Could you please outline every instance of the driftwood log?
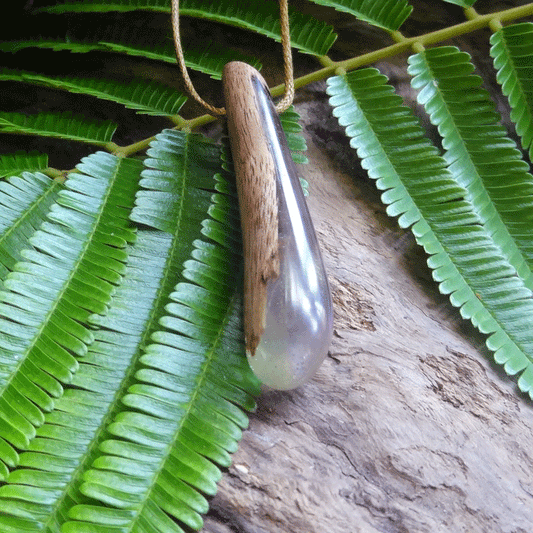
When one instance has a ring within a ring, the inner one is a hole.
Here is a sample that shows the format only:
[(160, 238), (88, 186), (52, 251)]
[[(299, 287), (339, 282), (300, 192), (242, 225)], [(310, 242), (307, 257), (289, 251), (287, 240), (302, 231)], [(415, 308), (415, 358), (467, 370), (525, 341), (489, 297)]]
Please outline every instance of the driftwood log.
[[(494, 364), (481, 334), (459, 316), (446, 297), (440, 295), (426, 265), (426, 256), (411, 236), (386, 215), (373, 182), (366, 177), (328, 105), (324, 83), (297, 92), (296, 109), (301, 115), (308, 147), (309, 165), (300, 167), (301, 176), (310, 182), (308, 202), (321, 243), (332, 286), (335, 310), (335, 334), (330, 354), (313, 381), (293, 392), (264, 391), (232, 465), (220, 483), (204, 528), (205, 533), (522, 533), (533, 532), (533, 403), (518, 391), (515, 381)], [(476, 35), (455, 44), (472, 53), (482, 73), (487, 68), (489, 90), (494, 76), (488, 61), (487, 35)], [(404, 58), (393, 64), (378, 65), (397, 85), (408, 104), (416, 98), (409, 90)]]
[[(251, 81), (255, 69), (242, 62), (231, 62), (225, 65), (223, 82), (225, 97), (227, 125), (231, 142), (231, 150), (236, 177), (236, 182), (240, 205), (245, 205), (246, 209), (241, 209), (241, 221), (243, 239), (244, 273), (244, 328), (246, 349), (253, 357), (265, 328), (267, 300), (267, 284), (274, 281), (279, 277), (280, 269), (278, 230), (279, 221), (276, 194), (276, 168), (270, 152), (269, 141), (263, 133), (262, 118), (256, 106), (253, 85)], [(265, 85), (265, 93), (269, 89)]]
[(328, 105), (317, 97), (296, 107), (302, 116), (308, 144), (310, 164), (300, 169), (310, 185), (309, 205), (321, 243), (332, 286), (335, 310), (335, 334), (330, 354), (313, 381), (296, 390), (286, 392), (264, 391), (229, 471), (222, 480), (203, 531), (210, 533), (420, 533), (424, 532), (527, 533), (533, 528), (533, 404), (519, 393), (514, 382), (492, 363), (483, 339), (438, 292), (425, 263), (426, 257), (411, 236), (386, 216), (373, 183), (353, 176), (358, 162), (329, 116)]

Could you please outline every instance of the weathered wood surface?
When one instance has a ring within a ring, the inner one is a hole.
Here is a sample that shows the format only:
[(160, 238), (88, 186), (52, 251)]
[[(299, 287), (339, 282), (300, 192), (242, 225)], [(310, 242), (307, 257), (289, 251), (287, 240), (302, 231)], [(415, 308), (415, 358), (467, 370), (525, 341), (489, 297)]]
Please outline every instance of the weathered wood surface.
[(223, 80), (227, 126), (231, 142), (231, 149), (236, 178), (239, 204), (246, 207), (241, 209), (241, 220), (244, 262), (244, 332), (247, 353), (254, 355), (265, 329), (267, 301), (267, 283), (278, 279), (280, 271), (280, 262), (278, 232), (279, 219), (276, 192), (276, 168), (267, 136), (264, 132), (263, 120), (256, 102), (257, 98), (252, 79), (257, 71), (252, 67), (242, 62), (230, 62), (225, 66)]
[(309, 204), (321, 242), (332, 285), (336, 313), (335, 334), (330, 355), (312, 382), (291, 392), (264, 392), (232, 464), (223, 479), (204, 528), (205, 533), (457, 533), (527, 533), (533, 529), (533, 404), (518, 392), (515, 383), (491, 363), (491, 355), (485, 350), (483, 337), (464, 321), (432, 282), (423, 251), (385, 213), (374, 184), (360, 172), (357, 160), (330, 113), (322, 85), (299, 96), (297, 108), (305, 128), (310, 163), (300, 169), (310, 184)]

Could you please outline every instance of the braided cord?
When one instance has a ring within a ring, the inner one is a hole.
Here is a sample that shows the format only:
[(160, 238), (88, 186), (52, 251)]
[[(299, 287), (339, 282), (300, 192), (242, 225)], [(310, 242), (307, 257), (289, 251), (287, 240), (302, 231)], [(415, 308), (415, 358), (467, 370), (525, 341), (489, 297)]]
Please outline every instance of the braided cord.
[[(294, 88), (292, 55), (290, 39), (290, 28), (289, 21), (288, 0), (279, 0), (280, 4), (280, 15), (281, 39), (283, 50), (285, 86), (285, 94), (281, 101), (277, 104), (276, 109), (278, 113), (285, 111), (293, 102), (295, 89)], [(206, 109), (209, 114), (216, 116), (223, 116), (226, 112), (224, 107), (217, 108), (204, 100), (197, 92), (190, 78), (185, 62), (181, 41), (179, 23), (179, 0), (171, 0), (171, 13), (174, 42), (177, 60), (180, 69), (187, 89), (191, 96), (201, 105)]]

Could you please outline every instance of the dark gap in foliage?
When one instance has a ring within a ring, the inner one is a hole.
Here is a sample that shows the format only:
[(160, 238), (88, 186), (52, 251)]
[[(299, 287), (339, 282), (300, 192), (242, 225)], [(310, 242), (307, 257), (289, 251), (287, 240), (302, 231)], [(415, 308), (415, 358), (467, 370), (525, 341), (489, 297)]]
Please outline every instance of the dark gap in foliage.
[(410, 16), (403, 24), (401, 30), (404, 35), (408, 37), (420, 35), (422, 33), (427, 33), (445, 28), (458, 23), (458, 21), (464, 20), (464, 13), (462, 7), (450, 3), (422, 0), (409, 0), (409, 4), (413, 6), (413, 10)]

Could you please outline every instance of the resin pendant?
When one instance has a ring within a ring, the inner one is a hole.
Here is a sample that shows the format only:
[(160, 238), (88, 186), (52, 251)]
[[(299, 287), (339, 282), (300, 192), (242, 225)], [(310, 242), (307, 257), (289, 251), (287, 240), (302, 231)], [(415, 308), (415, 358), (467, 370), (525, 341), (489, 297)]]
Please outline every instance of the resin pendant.
[(313, 375), (326, 356), (332, 337), (332, 302), (326, 274), (315, 233), (291, 154), (266, 82), (254, 68), (244, 63), (232, 62), (225, 66), (223, 81), (232, 156), (236, 172), (243, 238), (244, 268), (244, 326), (247, 357), (253, 371), (264, 384), (279, 390), (292, 389), (302, 384)]

